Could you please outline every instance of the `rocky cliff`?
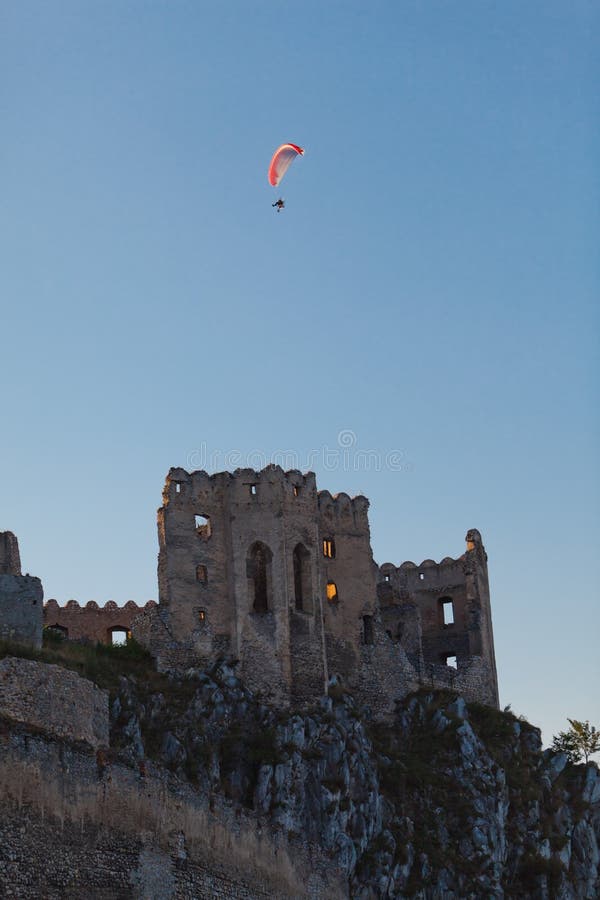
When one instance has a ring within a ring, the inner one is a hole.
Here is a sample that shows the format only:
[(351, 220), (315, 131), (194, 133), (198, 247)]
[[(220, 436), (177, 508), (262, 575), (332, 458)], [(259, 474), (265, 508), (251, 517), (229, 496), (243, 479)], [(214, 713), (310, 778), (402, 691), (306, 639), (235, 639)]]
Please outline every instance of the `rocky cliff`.
[(161, 675), (141, 659), (127, 666), (117, 651), (87, 652), (73, 644), (68, 651), (43, 657), (89, 674), (98, 684), (110, 711), (109, 747), (99, 747), (101, 705), (88, 681), (43, 663), (7, 660), (0, 666), (0, 680), (20, 675), (28, 699), (38, 684), (55, 691), (63, 706), (72, 698), (71, 720), (88, 717), (95, 727), (75, 728), (70, 738), (54, 726), (58, 707), (48, 699), (48, 724), (39, 708), (33, 720), (12, 689), (0, 692), (0, 895), (21, 898), (193, 898), (204, 897), (419, 898), (453, 900), (472, 898), (595, 898), (600, 896), (600, 772), (595, 764), (571, 766), (563, 755), (542, 751), (539, 730), (511, 714), (472, 704), (449, 692), (421, 692), (400, 703), (392, 723), (372, 723), (335, 678), (320, 703), (301, 713), (276, 712), (245, 687), (226, 664), (176, 677)]
[(309, 713), (290, 715), (273, 711), (245, 689), (231, 668), (224, 665), (174, 682), (170, 693), (150, 693), (130, 679), (122, 679), (111, 706), (111, 744), (120, 759), (136, 766), (148, 756), (208, 794), (225, 796), (292, 838), (320, 845), (347, 877), (349, 897), (479, 898), (483, 897), (592, 898), (600, 897), (600, 775), (597, 765), (571, 766), (564, 756), (542, 751), (539, 730), (509, 713), (501, 713), (446, 692), (416, 694), (398, 707), (395, 722), (381, 726), (363, 720), (353, 701), (334, 680), (326, 697)]

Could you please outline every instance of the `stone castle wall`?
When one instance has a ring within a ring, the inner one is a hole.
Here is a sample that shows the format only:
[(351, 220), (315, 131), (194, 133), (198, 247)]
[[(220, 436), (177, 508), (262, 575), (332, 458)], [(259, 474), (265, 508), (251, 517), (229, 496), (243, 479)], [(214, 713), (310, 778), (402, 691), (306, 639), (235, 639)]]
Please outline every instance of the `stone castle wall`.
[(347, 688), (370, 705), (376, 715), (389, 715), (395, 701), (420, 685), (456, 686), (469, 698), (498, 705), (486, 555), (479, 532), (472, 530), (467, 537), (467, 550), (460, 558), (377, 567), (372, 558), (367, 498), (316, 490), (315, 476), (270, 466), (260, 472), (247, 469), (213, 474), (172, 469), (168, 475), (159, 514), (159, 606), (144, 625), (142, 616), (134, 627), (164, 668), (206, 664), (223, 654), (239, 661), (240, 675), (248, 685), (279, 705), (316, 699), (329, 675), (340, 675)]
[(21, 565), (18, 541), (15, 535), (11, 531), (0, 532), (0, 575), (10, 575), (21, 576)]
[(250, 688), (262, 690), (274, 703), (287, 704), (292, 693), (320, 695), (325, 690), (326, 678), (322, 628), (322, 580), (315, 475), (284, 471), (274, 466), (261, 471), (246, 470), (209, 476), (203, 472), (188, 473), (178, 468), (170, 471), (159, 512), (159, 601), (163, 615), (153, 630), (162, 632), (156, 643), (158, 659), (165, 668), (179, 661), (182, 648), (197, 664), (207, 663), (219, 655), (229, 655), (239, 660), (241, 676)]
[(11, 532), (1, 532), (0, 537), (0, 640), (26, 644), (41, 647), (43, 614), (43, 591), (40, 579), (29, 575), (22, 575), (18, 542), (16, 536)]
[[(487, 568), (487, 558), (480, 534), (475, 528), (467, 533), (467, 551), (457, 559), (446, 557), (439, 564), (428, 558), (418, 566), (410, 560), (397, 567), (388, 562), (379, 568), (377, 589), (382, 618), (389, 636), (401, 641), (423, 683), (443, 687), (451, 686), (463, 692), (467, 698), (499, 706)], [(456, 667), (445, 664), (451, 658)]]
[(44, 625), (62, 632), (66, 638), (77, 640), (86, 640), (103, 643), (111, 643), (113, 631), (131, 632), (132, 623), (139, 614), (157, 605), (154, 601), (150, 601), (144, 606), (139, 606), (131, 600), (120, 608), (114, 601), (108, 601), (102, 608), (93, 600), (82, 606), (75, 600), (69, 600), (65, 606), (60, 606), (55, 599), (50, 599), (44, 606), (43, 617)]
[[(320, 532), (322, 547), (326, 547), (326, 542), (331, 542), (332, 557), (321, 552), (323, 575), (321, 586), (321, 595), (326, 598), (324, 613), (325, 638), (328, 663), (331, 673), (340, 673), (350, 690), (357, 690), (360, 679), (360, 659), (364, 617), (374, 613), (376, 600), (376, 568), (372, 556), (368, 515), (369, 501), (363, 496), (352, 498), (343, 493), (334, 497), (327, 491), (321, 491), (318, 498)], [(327, 598), (327, 583), (335, 585), (337, 595), (331, 600)]]

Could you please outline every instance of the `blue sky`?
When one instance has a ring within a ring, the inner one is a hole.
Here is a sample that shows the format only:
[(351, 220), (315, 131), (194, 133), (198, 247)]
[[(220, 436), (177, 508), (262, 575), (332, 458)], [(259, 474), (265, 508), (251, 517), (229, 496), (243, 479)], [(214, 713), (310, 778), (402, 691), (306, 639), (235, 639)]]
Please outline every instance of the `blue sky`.
[[(542, 727), (546, 741), (573, 716), (600, 723), (599, 593), (595, 577), (599, 540), (598, 292), (599, 274), (598, 5), (590, 2), (264, 2), (20, 2), (0, 10), (2, 353), (1, 527), (18, 533), (24, 568), (42, 578), (47, 597), (144, 602), (156, 596), (156, 510), (169, 466), (269, 458), (293, 450), (301, 468), (314, 460), (320, 487), (370, 496), (373, 552), (378, 562), (460, 555), (468, 527), (479, 527), (488, 548), (501, 701)], [(281, 186), (287, 210), (275, 215), (266, 173), (272, 150), (286, 140), (306, 147)], [(361, 451), (371, 451), (370, 464), (356, 469)]]

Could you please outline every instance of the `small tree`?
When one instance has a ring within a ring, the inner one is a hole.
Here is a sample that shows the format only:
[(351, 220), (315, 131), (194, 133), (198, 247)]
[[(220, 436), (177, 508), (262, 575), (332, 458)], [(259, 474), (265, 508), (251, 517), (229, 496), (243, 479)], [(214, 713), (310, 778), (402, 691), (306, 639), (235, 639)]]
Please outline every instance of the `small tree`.
[(590, 725), (589, 721), (584, 722), (568, 719), (571, 727), (568, 731), (560, 733), (553, 738), (552, 750), (565, 753), (571, 763), (579, 763), (583, 759), (587, 765), (590, 755), (600, 752), (600, 732), (595, 727)]

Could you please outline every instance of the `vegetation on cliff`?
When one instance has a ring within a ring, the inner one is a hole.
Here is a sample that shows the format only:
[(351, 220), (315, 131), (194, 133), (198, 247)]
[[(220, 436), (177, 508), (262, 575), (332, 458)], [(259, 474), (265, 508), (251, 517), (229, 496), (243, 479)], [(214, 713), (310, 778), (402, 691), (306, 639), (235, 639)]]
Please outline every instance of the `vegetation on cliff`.
[(578, 763), (583, 760), (587, 764), (591, 756), (600, 753), (600, 732), (587, 721), (583, 722), (578, 720), (568, 719), (571, 728), (554, 736), (552, 749), (558, 752), (564, 752), (571, 763)]

